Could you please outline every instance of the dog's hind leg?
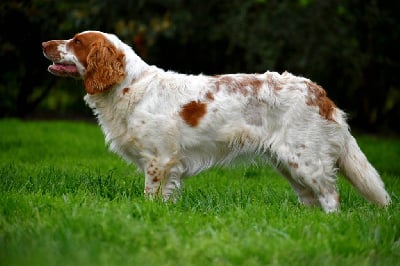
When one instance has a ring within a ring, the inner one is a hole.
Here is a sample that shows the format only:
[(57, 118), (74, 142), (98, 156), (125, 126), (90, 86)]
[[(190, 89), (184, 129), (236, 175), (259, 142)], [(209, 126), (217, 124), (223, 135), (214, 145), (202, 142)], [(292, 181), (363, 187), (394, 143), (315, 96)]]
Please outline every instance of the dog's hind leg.
[(170, 200), (174, 202), (176, 202), (179, 195), (180, 190), (181, 186), (181, 178), (183, 170), (183, 168), (180, 163), (174, 163), (173, 166), (169, 167), (168, 175), (167, 176), (162, 188), (162, 195), (164, 200)]
[(277, 169), (282, 175), (282, 176), (286, 178), (296, 193), (298, 197), (298, 199), (300, 203), (305, 205), (306, 206), (320, 206), (318, 199), (315, 195), (312, 189), (309, 188), (303, 185), (298, 182), (292, 177), (290, 171), (286, 168), (281, 166)]
[[(307, 168), (309, 169), (300, 169), (303, 167), (300, 166), (292, 172), (292, 176), (305, 188), (304, 191), (308, 191), (308, 193), (312, 193), (313, 197), (312, 199), (315, 204), (315, 199), (317, 199), (320, 205), (326, 213), (339, 211), (340, 207), (339, 197), (336, 186), (336, 178), (329, 173), (332, 171), (324, 171), (324, 167), (316, 159), (315, 163), (311, 163)], [(306, 170), (310, 169), (315, 169), (311, 172)], [(305, 194), (305, 200), (307, 200), (307, 194)]]
[[(339, 196), (337, 192), (334, 165), (330, 157), (324, 159), (316, 156), (312, 156), (300, 158), (287, 156), (279, 156), (276, 158), (280, 158), (280, 162), (276, 164), (278, 169), (289, 182), (297, 194), (300, 202), (307, 206), (320, 206), (326, 212), (334, 212), (340, 210)], [(288, 152), (284, 155), (291, 154), (292, 153)]]

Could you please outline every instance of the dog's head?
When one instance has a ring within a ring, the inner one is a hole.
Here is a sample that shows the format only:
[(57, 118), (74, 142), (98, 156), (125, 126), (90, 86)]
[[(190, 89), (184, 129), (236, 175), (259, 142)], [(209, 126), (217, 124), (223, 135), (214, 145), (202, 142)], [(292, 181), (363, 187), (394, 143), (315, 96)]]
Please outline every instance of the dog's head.
[(48, 71), (53, 74), (58, 76), (65, 77), (82, 78), (84, 81), (84, 86), (87, 93), (92, 94), (96, 94), (108, 91), (112, 86), (121, 82), (125, 75), (125, 68), (124, 53), (116, 47), (115, 42), (119, 40), (113, 35), (95, 31), (87, 31), (75, 35), (72, 39), (66, 40), (53, 40), (42, 43), (42, 47), (45, 57), (54, 63), (48, 67)]

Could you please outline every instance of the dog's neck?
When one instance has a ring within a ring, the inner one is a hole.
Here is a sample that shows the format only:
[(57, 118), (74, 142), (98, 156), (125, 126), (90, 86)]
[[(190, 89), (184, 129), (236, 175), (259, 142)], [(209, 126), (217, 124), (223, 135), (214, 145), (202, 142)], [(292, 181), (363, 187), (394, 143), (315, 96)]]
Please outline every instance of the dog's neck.
[[(136, 106), (148, 89), (148, 83), (151, 83), (154, 79), (154, 77), (161, 74), (165, 71), (155, 66), (150, 66), (139, 57), (130, 46), (118, 40), (113, 42), (117, 49), (121, 50), (125, 56), (125, 75), (123, 79), (120, 83), (116, 84), (107, 92), (94, 95), (87, 94), (84, 99), (90, 108), (92, 108), (95, 115), (104, 129), (117, 121), (125, 118), (114, 115), (117, 113), (121, 114), (132, 113)], [(125, 109), (117, 112), (116, 109)]]

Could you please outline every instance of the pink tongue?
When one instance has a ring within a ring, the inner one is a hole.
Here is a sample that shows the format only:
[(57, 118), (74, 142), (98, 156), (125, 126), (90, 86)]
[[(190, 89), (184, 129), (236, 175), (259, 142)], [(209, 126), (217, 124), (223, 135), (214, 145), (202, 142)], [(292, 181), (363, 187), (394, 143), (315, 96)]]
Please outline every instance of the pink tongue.
[(76, 72), (77, 70), (76, 66), (72, 65), (66, 65), (58, 64), (54, 64), (53, 66), (52, 64), (52, 69), (56, 71), (71, 72)]

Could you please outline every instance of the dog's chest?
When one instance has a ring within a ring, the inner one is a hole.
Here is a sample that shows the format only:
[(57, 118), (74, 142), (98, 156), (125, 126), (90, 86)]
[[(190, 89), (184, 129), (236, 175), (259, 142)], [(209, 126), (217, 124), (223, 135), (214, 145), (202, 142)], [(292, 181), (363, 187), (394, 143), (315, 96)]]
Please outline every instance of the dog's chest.
[(104, 134), (106, 143), (109, 145), (110, 150), (118, 154), (128, 161), (138, 164), (139, 162), (139, 154), (143, 148), (138, 138), (141, 138), (143, 127), (140, 127), (140, 117), (135, 117), (135, 104), (127, 97), (107, 97), (99, 95), (94, 96), (86, 95), (85, 100), (96, 116), (99, 124)]

